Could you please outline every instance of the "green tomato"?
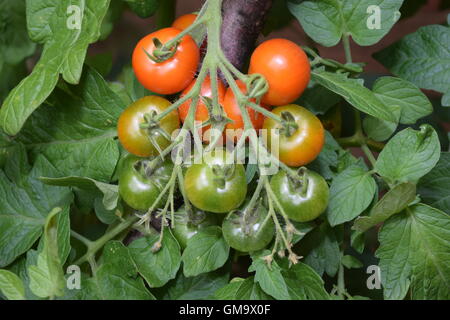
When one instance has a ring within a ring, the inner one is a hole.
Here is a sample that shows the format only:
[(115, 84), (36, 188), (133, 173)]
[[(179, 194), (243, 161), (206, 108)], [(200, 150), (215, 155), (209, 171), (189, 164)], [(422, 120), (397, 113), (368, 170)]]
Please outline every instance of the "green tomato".
[(192, 164), (187, 170), (185, 175), (184, 184), (187, 197), (194, 206), (204, 211), (219, 213), (225, 213), (237, 208), (242, 204), (245, 199), (247, 191), (247, 186), (244, 167), (242, 164), (228, 163), (227, 159), (229, 153), (221, 149), (217, 149), (205, 154), (204, 153), (202, 164)]
[(329, 188), (327, 183), (324, 178), (315, 172), (301, 167), (296, 178), (292, 178), (284, 171), (280, 171), (272, 177), (270, 184), (275, 195), (278, 199), (285, 212), (290, 219), (300, 222), (305, 222), (313, 220), (323, 213), (327, 209), (329, 198)]
[(179, 243), (182, 249), (186, 248), (188, 240), (198, 233), (201, 229), (218, 224), (218, 220), (217, 215), (209, 213), (193, 208), (192, 212), (188, 213), (184, 205), (175, 212), (174, 226), (172, 229), (173, 234)]
[(273, 239), (275, 232), (275, 228), (274, 223), (271, 217), (268, 217), (268, 210), (260, 203), (250, 210), (248, 208), (248, 204), (245, 204), (241, 210), (236, 210), (229, 213), (222, 223), (222, 231), (225, 239), (230, 246), (235, 249), (242, 252), (251, 252), (260, 250), (266, 247)]
[[(121, 170), (119, 178), (119, 193), (123, 200), (133, 209), (144, 211), (148, 210), (153, 204), (169, 180), (173, 169), (173, 165), (169, 159), (160, 164), (150, 173), (148, 167), (150, 160), (137, 157), (129, 153), (125, 158), (121, 165)], [(158, 207), (162, 205), (167, 198), (168, 197), (163, 198), (158, 205)]]

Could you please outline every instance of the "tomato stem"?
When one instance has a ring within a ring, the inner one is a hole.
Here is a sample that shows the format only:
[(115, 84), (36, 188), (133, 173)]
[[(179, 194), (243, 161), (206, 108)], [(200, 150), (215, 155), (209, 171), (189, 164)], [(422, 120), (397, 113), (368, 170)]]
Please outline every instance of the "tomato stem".
[(76, 239), (83, 243), (86, 247), (90, 247), (91, 246), (93, 242), (80, 234), (72, 230), (71, 229), (71, 236)]
[(348, 33), (344, 33), (342, 39), (343, 44), (345, 53), (346, 61), (348, 63), (352, 63), (352, 58), (350, 40), (350, 36)]
[[(129, 216), (124, 220), (120, 222), (115, 226), (108, 231), (101, 237), (95, 241), (91, 242), (87, 246), (87, 252), (74, 263), (76, 265), (80, 265), (86, 262), (90, 262), (91, 266), (97, 252), (109, 241), (113, 239), (118, 235), (130, 227), (134, 223), (138, 220), (135, 216)], [(92, 270), (93, 272), (96, 270)], [(74, 234), (71, 235), (74, 236)]]

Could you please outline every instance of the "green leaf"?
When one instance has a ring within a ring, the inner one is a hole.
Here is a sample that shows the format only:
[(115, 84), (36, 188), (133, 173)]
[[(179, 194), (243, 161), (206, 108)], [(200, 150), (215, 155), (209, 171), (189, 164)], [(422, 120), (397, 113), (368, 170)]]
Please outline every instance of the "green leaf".
[(0, 62), (0, 71), (2, 75), (0, 79), (0, 105), (2, 104), (4, 99), (6, 98), (9, 93), (22, 79), (28, 75), (27, 67), (25, 62), (20, 63), (16, 65), (10, 65)]
[(422, 92), (419, 88), (410, 82), (399, 78), (391, 77), (380, 77), (374, 84), (372, 89), (376, 96), (387, 106), (391, 108), (395, 106), (399, 106), (401, 111), (400, 118), (400, 123), (407, 124), (414, 124), (417, 120), (426, 116), (433, 112), (433, 108), (431, 103), (427, 97)]
[(151, 288), (164, 286), (168, 281), (175, 278), (181, 263), (181, 259), (180, 246), (173, 236), (170, 230), (167, 228), (163, 233), (162, 247), (158, 252), (154, 253), (152, 252), (152, 248), (155, 243), (159, 241), (159, 234), (152, 235), (140, 238), (136, 240), (129, 245), (130, 254), (137, 268), (139, 273), (146, 281)]
[(288, 269), (284, 267), (282, 274), (287, 286), (289, 294), (292, 300), (328, 300), (331, 298), (324, 287), (324, 282), (320, 276), (310, 267), (303, 263), (299, 262)]
[(440, 159), (435, 167), (426, 175), (420, 179), (418, 186), (418, 192), (425, 203), (430, 205), (447, 213), (450, 213), (450, 152), (442, 152), (440, 158)]
[(25, 291), (23, 283), (21, 279), (17, 275), (12, 272), (5, 270), (0, 270), (0, 292), (9, 300), (25, 300)]
[(122, 0), (111, 0), (106, 14), (102, 22), (100, 30), (101, 34), (99, 38), (100, 41), (107, 39), (113, 30), (115, 25), (120, 19), (122, 15), (125, 6), (125, 2)]
[(0, 170), (0, 215), (0, 267), (6, 266), (15, 260), (19, 256), (27, 251), (41, 235), (47, 216), (55, 207), (64, 206), (70, 203), (73, 197), (71, 192), (66, 188), (61, 188), (46, 186), (39, 181), (38, 177), (52, 173), (53, 169), (43, 157), (38, 157), (31, 171), (27, 162), (25, 150), (19, 147), (9, 158), (4, 172)]
[[(399, 10), (404, 0), (393, 0), (389, 1), (379, 0), (363, 0), (355, 1), (333, 0), (322, 0), (320, 1), (304, 1), (299, 4), (289, 2), (289, 8), (292, 14), (298, 19), (306, 33), (316, 42), (327, 47), (335, 46), (345, 34), (350, 35), (356, 43), (362, 46), (369, 46), (375, 44), (387, 34), (400, 17)], [(376, 26), (372, 27), (373, 23), (374, 11), (371, 11), (372, 6), (377, 7), (380, 15), (379, 28)]]
[(105, 208), (101, 195), (100, 197), (96, 197), (94, 201), (94, 207), (95, 213), (98, 219), (103, 223), (109, 225), (117, 221), (119, 217), (123, 217), (124, 209), (121, 203), (119, 203), (117, 207), (115, 209), (109, 210)]
[[(378, 119), (370, 116), (366, 116), (363, 121), (363, 125), (364, 131), (368, 137), (376, 141), (384, 141), (390, 138), (396, 130), (398, 126), (398, 122), (392, 122)], [(397, 108), (397, 111), (394, 112), (394, 114), (399, 116), (400, 112), (400, 108)]]
[(364, 252), (365, 244), (365, 233), (353, 230), (351, 233), (351, 247), (356, 250), (359, 254), (362, 254)]
[(123, 84), (126, 92), (132, 102), (136, 101), (144, 96), (153, 95), (154, 93), (144, 88), (141, 84), (137, 79), (133, 70), (131, 66), (126, 66), (123, 70), (119, 78)]
[(128, 4), (132, 11), (142, 18), (147, 18), (155, 14), (159, 6), (160, 0), (125, 0)]
[(11, 264), (8, 266), (8, 270), (12, 272), (18, 276), (22, 281), (24, 286), (25, 292), (25, 299), (30, 300), (39, 300), (40, 298), (33, 294), (30, 288), (29, 284), (30, 282), (28, 272), (28, 267), (32, 265), (36, 265), (38, 252), (36, 250), (30, 249), (23, 255), (17, 259)]
[(306, 108), (313, 113), (322, 115), (326, 113), (330, 109), (334, 106), (341, 101), (341, 97), (332, 91), (320, 85), (315, 85), (310, 88), (307, 88), (301, 96), (296, 103)]
[(376, 191), (376, 183), (370, 173), (358, 166), (351, 166), (337, 176), (333, 181), (330, 188), (330, 200), (327, 212), (328, 221), (330, 222), (331, 226), (335, 226), (351, 220), (361, 214), (371, 203)]
[(221, 300), (271, 300), (272, 298), (264, 292), (261, 288), (257, 282), (256, 284), (254, 277), (250, 277), (245, 279), (234, 279), (228, 284), (224, 287), (216, 291), (215, 298)]
[(290, 23), (293, 18), (288, 9), (287, 5), (287, 1), (283, 0), (274, 0), (265, 20), (264, 27), (262, 32), (265, 37), (273, 31), (280, 29), (286, 26)]
[(247, 184), (249, 184), (253, 179), (254, 178), (258, 168), (259, 167), (255, 164), (250, 163), (248, 164), (247, 164), (245, 173), (246, 177)]
[(434, 129), (428, 125), (422, 125), (419, 132), (408, 128), (396, 134), (386, 145), (380, 154), (376, 163), (375, 169), (378, 174), (392, 182), (414, 182), (429, 172), (435, 166), (439, 159), (440, 153), (440, 145), (438, 136)]
[(109, 52), (105, 52), (107, 53), (101, 53), (94, 55), (87, 56), (86, 60), (86, 64), (97, 71), (100, 74), (104, 77), (106, 77), (111, 71), (113, 62), (113, 58), (111, 53)]
[(335, 177), (339, 154), (343, 150), (335, 140), (330, 132), (326, 131), (325, 136), (325, 143), (319, 155), (313, 162), (308, 165), (308, 168), (321, 174), (325, 179), (330, 180)]
[(282, 270), (276, 261), (272, 261), (270, 268), (263, 258), (271, 253), (267, 250), (258, 254), (252, 255), (252, 263), (248, 271), (251, 272), (255, 271), (254, 281), (258, 283), (264, 291), (266, 293), (270, 295), (279, 300), (289, 300), (290, 297), (287, 286), (285, 282), (281, 273)]
[(255, 284), (251, 288), (249, 283), (243, 283), (239, 286), (231, 282), (226, 290), (221, 291), (224, 295), (224, 299), (228, 298), (227, 295), (235, 296), (242, 299), (247, 299), (248, 296), (239, 297), (239, 293), (243, 294), (242, 290), (248, 294), (250, 289), (255, 290), (259, 294), (259, 288), (254, 286), (258, 285), (263, 289), (265, 293), (279, 300), (304, 300), (329, 299), (329, 295), (324, 288), (324, 283), (320, 276), (309, 266), (300, 262), (294, 265), (290, 266), (286, 259), (280, 261), (281, 267), (276, 261), (272, 261), (270, 268), (262, 257), (271, 253), (269, 251), (265, 251), (252, 257), (253, 262), (248, 271), (256, 271), (254, 279)]
[(376, 118), (391, 122), (395, 122), (395, 117), (380, 99), (371, 91), (365, 87), (364, 87), (361, 79), (351, 79), (345, 74), (334, 73), (328, 72), (323, 69), (317, 69), (312, 72), (312, 79), (316, 82), (335, 93), (343, 97), (346, 101), (359, 110)]
[(171, 281), (165, 286), (166, 292), (162, 295), (162, 299), (167, 300), (196, 300), (211, 299), (216, 291), (224, 286), (228, 283), (229, 277), (228, 272), (225, 267), (213, 272), (206, 273), (193, 277), (185, 277), (180, 270), (176, 279)]
[(118, 241), (109, 241), (103, 250), (103, 263), (96, 272), (94, 278), (89, 279), (90, 284), (98, 298), (104, 300), (155, 300), (154, 296), (146, 289), (143, 279), (138, 276), (138, 271), (137, 267), (134, 263), (128, 248)]
[(344, 255), (341, 260), (342, 264), (348, 269), (356, 268), (355, 269), (361, 268), (363, 267), (363, 263), (355, 257), (350, 255)]
[(64, 210), (57, 215), (56, 219), (57, 241), (59, 258), (60, 258), (61, 265), (64, 265), (69, 255), (71, 250), (70, 239), (71, 235), (70, 234), (71, 229), (70, 224), (70, 208), (68, 205)]
[(0, 4), (0, 60), (9, 65), (16, 65), (34, 53), (36, 46), (29, 38), (27, 30), (25, 10), (25, 0), (18, 0), (14, 1), (1, 1)]
[(384, 224), (379, 234), (380, 246), (375, 255), (380, 259), (381, 278), (384, 289), (384, 299), (403, 299), (410, 288), (411, 299), (429, 300), (442, 299), (446, 300), (450, 299), (450, 266), (448, 262), (450, 258), (450, 217), (443, 212), (423, 204), (418, 204), (406, 209), (402, 214), (394, 216)]
[(64, 295), (65, 280), (58, 245), (58, 216), (61, 212), (61, 209), (57, 208), (50, 213), (46, 220), (43, 237), (43, 246), (37, 257), (37, 264), (29, 266), (28, 270), (30, 281), (30, 288), (35, 295), (42, 298), (52, 298)]
[(450, 27), (438, 25), (430, 25), (421, 28), (385, 49), (384, 49), (373, 56), (394, 74), (411, 82), (421, 88), (433, 90), (447, 94), (447, 99), (443, 99), (443, 105), (450, 106), (447, 102), (450, 91)]
[(45, 105), (38, 109), (30, 118), (21, 132), (16, 139), (24, 144), (35, 154), (41, 154), (47, 158), (57, 173), (48, 177), (63, 177), (74, 176), (85, 177), (105, 182), (109, 182), (115, 170), (119, 156), (118, 143), (115, 139), (117, 135), (116, 127), (118, 118), (123, 110), (123, 103), (120, 99), (108, 86), (105, 80), (93, 69), (87, 67), (78, 86), (66, 86), (56, 89)]
[(403, 183), (396, 186), (386, 193), (383, 197), (372, 209), (369, 216), (358, 217), (352, 228), (360, 232), (363, 232), (376, 225), (386, 220), (393, 215), (402, 211), (411, 203), (416, 199), (416, 188), (415, 184), (409, 183)]
[(98, 190), (103, 193), (103, 204), (105, 209), (110, 210), (117, 208), (119, 196), (118, 186), (97, 181), (96, 180), (84, 177), (78, 177), (70, 176), (72, 177), (55, 178), (51, 178), (41, 177), (40, 180), (44, 183), (48, 185), (57, 186), (76, 187), (84, 190), (94, 192)]
[[(8, 135), (16, 135), (20, 130), (31, 113), (41, 105), (54, 89), (61, 73), (64, 80), (70, 83), (75, 84), (79, 82), (81, 76), (83, 64), (88, 46), (99, 38), (101, 23), (107, 11), (109, 0), (48, 0), (44, 2), (27, 0), (27, 19), (29, 35), (35, 41), (45, 45), (40, 59), (29, 76), (20, 82), (18, 86), (12, 90), (0, 110), (0, 126)], [(78, 8), (79, 12), (75, 10), (68, 14), (68, 7), (73, 9)]]
[(183, 269), (184, 274), (186, 277), (190, 277), (215, 270), (223, 266), (228, 259), (230, 247), (223, 238), (221, 228), (217, 226), (211, 226), (200, 231), (188, 241), (187, 246), (182, 255), (182, 260), (184, 264)]
[(308, 248), (304, 262), (311, 267), (321, 276), (326, 272), (330, 277), (334, 277), (338, 271), (340, 264), (341, 255), (338, 242), (333, 229), (329, 227), (327, 223), (322, 223), (320, 227), (315, 229), (307, 235), (304, 240), (300, 245)]
[(400, 116), (400, 108), (396, 106), (391, 106), (392, 112), (396, 116), (397, 121), (393, 122), (383, 120), (375, 118), (371, 116), (366, 116), (363, 121), (363, 125), (364, 131), (368, 137), (376, 141), (384, 141), (390, 138), (396, 130), (398, 126), (398, 120)]

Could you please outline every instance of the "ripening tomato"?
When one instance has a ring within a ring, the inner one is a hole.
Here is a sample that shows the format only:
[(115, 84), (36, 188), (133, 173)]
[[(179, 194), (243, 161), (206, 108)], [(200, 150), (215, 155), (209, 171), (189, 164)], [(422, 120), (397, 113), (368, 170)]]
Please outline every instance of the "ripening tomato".
[(308, 85), (310, 78), (310, 64), (307, 56), (301, 48), (293, 42), (285, 39), (273, 39), (264, 42), (258, 46), (252, 54), (250, 63), (249, 74), (260, 74), (264, 76), (268, 82), (269, 89), (265, 96), (262, 98), (262, 102), (273, 106), (278, 106), (288, 104), (293, 102), (301, 95)]
[[(227, 134), (228, 135), (232, 134), (235, 135), (235, 130), (244, 129), (244, 120), (233, 90), (229, 87), (226, 92), (223, 106), (226, 114), (229, 119), (234, 122), (226, 124)], [(264, 120), (264, 115), (256, 111), (250, 107), (246, 107), (251, 121), (255, 130), (258, 130), (262, 128)], [(237, 80), (236, 83), (240, 90), (245, 94), (247, 93), (247, 88), (244, 82)], [(251, 99), (250, 102), (256, 102), (256, 99)], [(264, 108), (269, 109), (267, 106), (263, 105)]]
[[(196, 111), (195, 120), (203, 122), (209, 119), (209, 115), (207, 107), (200, 98), (197, 103), (197, 107)], [(200, 92), (200, 96), (206, 97), (212, 99), (213, 95), (212, 96), (211, 81), (210, 76), (206, 76), (202, 84)], [(183, 123), (188, 115), (191, 103), (191, 99), (189, 99), (180, 106), (178, 110), (180, 118)], [(218, 79), (218, 98), (219, 104), (223, 104), (226, 89), (222, 81)], [(181, 96), (182, 97), (188, 94), (189, 92), (195, 84), (197, 80), (194, 80), (183, 92)]]
[(325, 131), (321, 122), (315, 115), (306, 109), (297, 105), (292, 104), (290, 105), (278, 107), (272, 110), (273, 113), (281, 117), (283, 113), (287, 113), (291, 115), (298, 128), (289, 132), (283, 132), (283, 125), (271, 118), (267, 117), (264, 122), (263, 129), (268, 130), (268, 134), (263, 136), (267, 147), (273, 153), (278, 152), (278, 156), (281, 161), (289, 166), (296, 167), (302, 166), (311, 162), (318, 156), (322, 149), (325, 141)]
[(155, 93), (167, 95), (179, 92), (186, 88), (192, 81), (196, 73), (200, 57), (199, 49), (192, 37), (188, 35), (184, 36), (178, 45), (176, 51), (173, 56), (162, 62), (157, 62), (151, 59), (148, 55), (153, 55), (155, 49), (154, 38), (158, 39), (163, 44), (176, 37), (181, 31), (175, 28), (164, 28), (148, 35), (140, 40), (134, 50), (132, 58), (132, 66), (138, 80), (145, 88)]
[[(164, 137), (160, 132), (141, 128), (141, 125), (145, 123), (145, 115), (154, 113), (158, 114), (164, 111), (171, 105), (170, 101), (158, 96), (147, 96), (138, 100), (125, 109), (118, 120), (118, 134), (119, 140), (124, 148), (129, 152), (135, 155), (143, 157), (153, 156), (158, 154), (158, 150), (152, 142), (150, 136), (158, 144), (159, 148), (163, 149), (170, 145), (171, 141)], [(175, 110), (159, 121), (160, 130), (163, 130), (170, 136), (174, 130), (179, 129), (179, 119), (177, 111)]]
[(303, 170), (301, 168), (297, 178), (290, 177), (285, 171), (280, 171), (271, 178), (270, 184), (273, 191), (283, 209), (290, 219), (300, 222), (305, 222), (313, 220), (323, 213), (327, 208), (329, 200), (329, 188), (327, 183), (324, 178), (317, 173), (307, 169)]
[(186, 14), (179, 17), (173, 22), (172, 27), (180, 30), (184, 30), (194, 23), (193, 22), (197, 19), (197, 14)]

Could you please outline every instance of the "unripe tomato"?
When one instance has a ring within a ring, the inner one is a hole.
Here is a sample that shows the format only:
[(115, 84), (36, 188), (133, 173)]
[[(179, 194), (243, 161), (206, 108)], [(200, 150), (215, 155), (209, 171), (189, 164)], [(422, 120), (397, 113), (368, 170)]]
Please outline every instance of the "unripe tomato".
[(230, 212), (224, 220), (222, 226), (222, 231), (225, 239), (230, 246), (235, 249), (242, 252), (251, 252), (258, 251), (266, 247), (273, 239), (275, 232), (275, 227), (271, 217), (267, 217), (268, 211), (262, 204), (258, 204), (255, 208), (249, 210), (246, 204), (242, 210), (237, 210)]
[(179, 17), (173, 22), (172, 27), (180, 30), (184, 30), (194, 23), (193, 22), (197, 19), (197, 14), (186, 14)]
[[(149, 161), (130, 154), (126, 156), (121, 166), (121, 170), (119, 178), (119, 193), (122, 199), (133, 209), (144, 211), (148, 210), (153, 204), (169, 180), (174, 166), (170, 160), (165, 161), (149, 174), (144, 168), (144, 164)], [(157, 206), (157, 208), (161, 206), (167, 198), (166, 195)]]
[(249, 70), (249, 74), (260, 74), (264, 76), (268, 82), (269, 89), (265, 96), (262, 98), (262, 102), (273, 106), (278, 106), (291, 103), (297, 99), (303, 92), (306, 88), (310, 80), (310, 64), (307, 56), (301, 48), (293, 42), (285, 39), (272, 39), (264, 42), (256, 48), (251, 57)]
[(194, 164), (187, 169), (184, 182), (187, 197), (195, 207), (205, 211), (217, 213), (225, 213), (237, 208), (242, 204), (245, 199), (247, 190), (247, 185), (244, 166), (241, 164), (237, 164), (232, 161), (228, 162), (229, 153), (222, 149), (216, 149), (203, 155), (203, 162), (200, 164)]
[[(281, 131), (284, 126), (271, 118), (267, 117), (264, 122), (263, 128), (268, 130), (268, 135), (263, 137), (267, 147), (274, 153), (278, 148), (278, 156), (281, 161), (289, 166), (298, 167), (310, 163), (318, 156), (322, 149), (325, 141), (325, 131), (321, 122), (315, 115), (306, 109), (300, 106), (291, 104), (291, 105), (278, 107), (272, 110), (273, 113), (281, 117), (283, 113), (287, 112), (291, 114), (298, 128), (289, 134)], [(278, 144), (273, 143), (278, 139)]]
[(329, 198), (329, 188), (327, 183), (323, 177), (313, 171), (305, 169), (300, 171), (297, 179), (290, 178), (285, 171), (280, 171), (271, 178), (270, 184), (273, 191), (288, 217), (294, 221), (305, 222), (313, 220), (323, 213), (327, 209)]
[[(229, 87), (226, 92), (223, 106), (226, 114), (229, 119), (233, 121), (232, 123), (228, 123), (226, 126), (227, 133), (228, 134), (233, 133), (234, 135), (234, 130), (240, 129), (244, 129), (244, 122), (240, 108), (238, 102), (232, 89)], [(251, 121), (255, 130), (258, 130), (262, 128), (264, 120), (264, 115), (256, 111), (250, 107), (246, 107)], [(247, 93), (247, 88), (244, 82), (237, 80), (236, 83), (241, 91), (245, 94)], [(251, 101), (256, 103), (256, 99), (251, 99)], [(263, 105), (264, 108), (269, 109), (267, 106)]]
[(172, 229), (173, 234), (177, 240), (183, 250), (186, 248), (188, 240), (198, 233), (201, 229), (218, 224), (217, 215), (209, 213), (193, 208), (193, 211), (190, 215), (186, 210), (184, 205), (174, 213), (175, 223)]
[[(154, 113), (159, 114), (169, 107), (172, 104), (167, 100), (158, 96), (147, 96), (138, 100), (125, 109), (118, 120), (118, 134), (119, 140), (125, 149), (132, 154), (143, 157), (153, 156), (158, 154), (158, 149), (151, 143), (150, 135), (162, 150), (170, 145), (171, 141), (156, 131), (151, 131), (141, 128), (141, 124), (145, 124), (145, 115)], [(177, 111), (173, 111), (163, 118), (159, 123), (160, 128), (165, 131), (170, 136), (173, 131), (179, 128), (179, 119)]]
[(147, 54), (153, 55), (155, 49), (155, 45), (153, 39), (157, 38), (163, 44), (176, 37), (181, 31), (175, 28), (164, 28), (146, 36), (139, 41), (134, 50), (132, 58), (132, 66), (138, 80), (145, 88), (153, 92), (164, 95), (173, 94), (181, 91), (187, 87), (192, 81), (196, 73), (200, 57), (199, 49), (192, 37), (188, 35), (184, 36), (178, 45), (175, 54), (166, 60), (161, 62), (154, 62)]

